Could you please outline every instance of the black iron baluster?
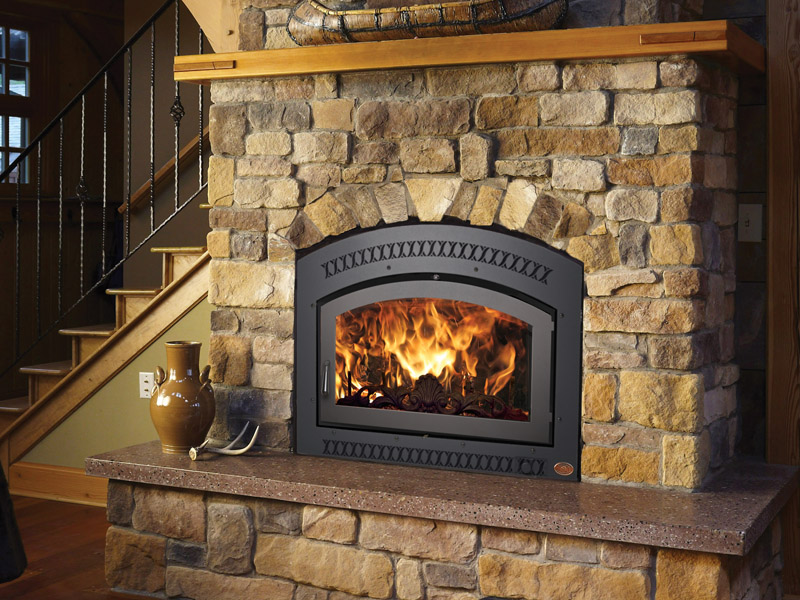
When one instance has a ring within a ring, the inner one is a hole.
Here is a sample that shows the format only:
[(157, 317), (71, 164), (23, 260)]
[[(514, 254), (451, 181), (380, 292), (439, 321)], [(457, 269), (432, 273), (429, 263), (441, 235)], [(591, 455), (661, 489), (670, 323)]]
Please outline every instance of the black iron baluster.
[(108, 121), (108, 75), (107, 71), (104, 75), (103, 104), (103, 189), (102, 200), (101, 223), (101, 274), (104, 276), (106, 272), (106, 219), (107, 197), (107, 143)]
[[(197, 86), (198, 90), (198, 189), (202, 187), (203, 183), (203, 121), (204, 95), (203, 86)], [(203, 40), (203, 30), (198, 27), (199, 32), (198, 47), (198, 54), (203, 54), (204, 47)]]
[(80, 294), (83, 295), (84, 291), (84, 247), (85, 225), (85, 205), (88, 194), (88, 190), (85, 178), (85, 94), (81, 100), (81, 125), (80, 148), (80, 176), (77, 188), (77, 194), (80, 205), (80, 252), (79, 269), (80, 281), (79, 286)]
[(36, 326), (37, 336), (41, 336), (41, 236), (41, 190), (42, 168), (42, 161), (41, 142), (37, 143), (37, 177), (36, 200), (36, 265), (35, 269), (36, 285)]
[(58, 245), (57, 302), (58, 314), (62, 315), (63, 269), (63, 153), (64, 129), (63, 116), (59, 123), (59, 152), (58, 175), (59, 185), (58, 208)]
[[(185, 114), (184, 108), (181, 103), (179, 82), (175, 81), (174, 85), (175, 97), (173, 104), (170, 110), (170, 114), (173, 118), (175, 130), (174, 135), (174, 148), (175, 152), (174, 167), (174, 209), (177, 210), (179, 206), (179, 159), (180, 147), (179, 143), (180, 131), (180, 124), (181, 120)], [(180, 1), (176, 0), (175, 5), (175, 56), (179, 56), (180, 50)]]
[(150, 58), (150, 178), (149, 182), (150, 200), (150, 231), (152, 232), (155, 228), (155, 209), (154, 205), (155, 201), (155, 168), (154, 170), (155, 160), (154, 125), (155, 115), (155, 21), (151, 25)]
[(20, 200), (20, 193), (22, 166), (23, 162), (19, 162), (17, 168), (16, 196), (15, 253), (15, 301), (14, 305), (15, 335), (14, 343), (15, 351), (15, 358), (18, 358), (20, 354), (20, 320), (21, 316), (20, 297), (20, 273), (21, 269), (20, 240), (21, 207)]
[(132, 150), (132, 133), (131, 129), (132, 123), (132, 48), (128, 48), (127, 53), (127, 64), (128, 68), (127, 79), (127, 100), (126, 127), (127, 131), (126, 138), (127, 169), (126, 186), (125, 220), (124, 229), (124, 255), (127, 259), (130, 253), (130, 214), (131, 210)]

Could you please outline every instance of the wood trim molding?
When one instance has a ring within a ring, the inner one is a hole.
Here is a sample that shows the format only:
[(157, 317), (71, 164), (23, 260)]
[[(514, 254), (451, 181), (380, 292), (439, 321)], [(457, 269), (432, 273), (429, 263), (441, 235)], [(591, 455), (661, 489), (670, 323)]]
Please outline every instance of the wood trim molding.
[(86, 475), (84, 471), (78, 468), (39, 464), (26, 462), (17, 462), (10, 467), (8, 477), (10, 493), (15, 495), (89, 505), (105, 507), (107, 494), (107, 479)]
[[(510, 33), (396, 40), (229, 53), (175, 56), (174, 80), (198, 83), (224, 79), (296, 75), (416, 67), (447, 66), (529, 61), (662, 56), (676, 54), (700, 54), (711, 55), (737, 69), (763, 72), (765, 52), (764, 47), (725, 20)], [(216, 63), (224, 64), (227, 68), (208, 68)]]
[[(767, 14), (768, 48), (767, 69), (768, 135), (768, 198), (767, 243), (768, 247), (767, 300), (767, 419), (766, 444), (768, 462), (800, 465), (800, 41), (800, 8), (797, 2), (769, 0)], [(784, 550), (784, 588), (787, 594), (800, 595), (800, 492), (795, 492), (782, 512), (782, 535)]]
[(61, 423), (122, 369), (146, 347), (167, 331), (169, 327), (207, 297), (209, 284), (210, 256), (206, 251), (197, 261), (188, 272), (166, 287), (161, 294), (155, 297), (145, 310), (112, 335), (106, 345), (74, 369), (51, 390), (38, 401), (8, 429), (0, 435), (0, 450), (7, 444), (6, 460), (11, 464), (23, 457), (31, 448)]
[[(154, 194), (159, 194), (168, 184), (173, 182), (175, 160), (174, 155), (154, 174)], [(178, 166), (179, 174), (189, 164), (197, 158), (199, 153), (199, 136), (196, 136), (179, 151)], [(149, 180), (140, 186), (131, 196), (130, 204), (131, 210), (135, 212), (150, 198), (150, 185)], [(203, 131), (203, 149), (207, 149), (209, 145), (209, 128), (205, 127)], [(124, 214), (127, 208), (127, 203), (122, 203), (118, 209), (118, 214)]]

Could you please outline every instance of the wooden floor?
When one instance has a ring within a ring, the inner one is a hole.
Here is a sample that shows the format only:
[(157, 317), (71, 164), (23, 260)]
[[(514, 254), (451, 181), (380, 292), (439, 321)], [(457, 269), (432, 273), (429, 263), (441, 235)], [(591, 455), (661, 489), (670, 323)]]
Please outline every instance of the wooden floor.
[(104, 509), (68, 503), (13, 496), (16, 516), (28, 561), (28, 568), (19, 579), (0, 585), (0, 600), (93, 600), (142, 598), (109, 591), (104, 579), (104, 553), (105, 533), (108, 526)]

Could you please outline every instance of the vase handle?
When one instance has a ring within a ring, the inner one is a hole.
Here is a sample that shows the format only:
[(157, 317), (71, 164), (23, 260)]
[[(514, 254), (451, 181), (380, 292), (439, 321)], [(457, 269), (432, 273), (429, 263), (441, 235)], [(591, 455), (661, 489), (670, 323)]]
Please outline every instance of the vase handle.
[(160, 395), (160, 385), (166, 381), (166, 374), (164, 370), (159, 366), (157, 366), (154, 373), (155, 379), (155, 384), (151, 392), (151, 396), (153, 395), (152, 391), (157, 391)]
[(206, 365), (199, 375), (199, 379), (201, 383), (200, 391), (198, 389), (198, 393), (204, 389), (212, 391), (211, 385), (210, 372), (210, 365)]

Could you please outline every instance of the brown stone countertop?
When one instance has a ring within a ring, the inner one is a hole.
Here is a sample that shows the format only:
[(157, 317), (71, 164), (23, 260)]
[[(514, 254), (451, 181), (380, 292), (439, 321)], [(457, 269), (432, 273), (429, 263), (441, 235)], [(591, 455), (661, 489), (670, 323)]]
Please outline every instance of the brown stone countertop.
[(156, 441), (87, 458), (86, 473), (110, 479), (375, 512), (584, 537), (732, 555), (745, 555), (783, 506), (799, 482), (797, 468), (752, 462), (731, 463), (704, 491), (694, 493), (623, 486), (530, 479), (340, 460), (264, 451), (241, 457), (203, 456), (194, 463), (187, 456), (162, 454)]

